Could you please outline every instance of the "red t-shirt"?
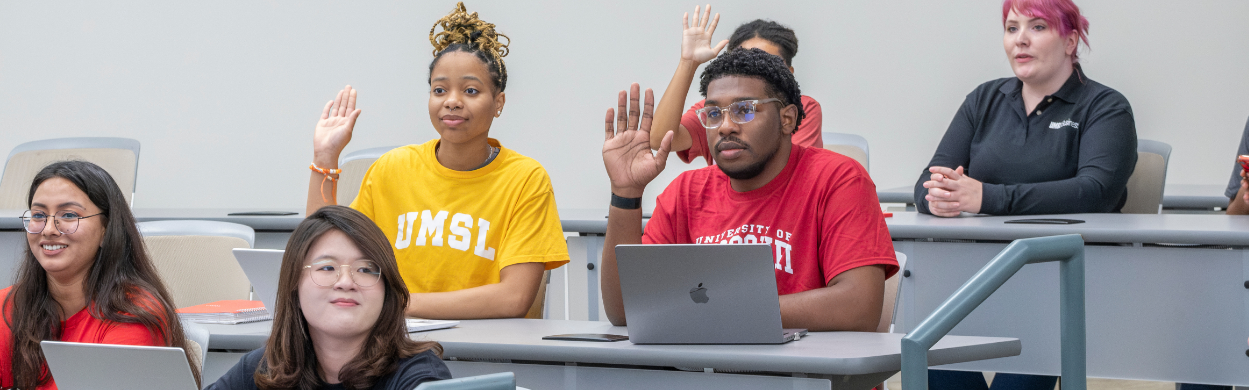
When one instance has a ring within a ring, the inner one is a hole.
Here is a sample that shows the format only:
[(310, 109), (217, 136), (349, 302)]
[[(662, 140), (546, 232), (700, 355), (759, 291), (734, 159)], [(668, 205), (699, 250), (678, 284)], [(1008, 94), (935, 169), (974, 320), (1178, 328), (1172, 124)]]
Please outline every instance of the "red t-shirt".
[(887, 278), (897, 272), (898, 266), (890, 236), (879, 205), (874, 184), (862, 166), (850, 158), (825, 150), (794, 145), (786, 166), (778, 176), (761, 188), (746, 192), (734, 192), (727, 176), (717, 167), (712, 166), (683, 173), (667, 187), (659, 197), (642, 239), (644, 244), (673, 244), (686, 243), (707, 244), (768, 243), (774, 248), (775, 272), (779, 294), (784, 295), (825, 287), (838, 274), (857, 267), (880, 264), (885, 265)]
[[(154, 346), (165, 346), (163, 334), (154, 334), (141, 324), (133, 323), (119, 323), (96, 318), (91, 315), (89, 308), (85, 308), (61, 323), (62, 331), (60, 341), (88, 343)], [(11, 363), (12, 345), (12, 331), (10, 327), (12, 305), (5, 305), (4, 321), (0, 321), (0, 387), (7, 388), (13, 386), (13, 380)], [(52, 380), (38, 388), (38, 390), (57, 389), (56, 382)], [(12, 286), (0, 290), (0, 300), (6, 300)], [(160, 306), (157, 304), (151, 304), (152, 309)]]
[[(801, 101), (805, 115), (796, 131), (791, 138), (792, 144), (815, 148), (823, 148), (822, 133), (822, 112), (820, 104), (809, 96), (801, 95)], [(705, 99), (693, 104), (681, 118), (681, 125), (687, 129), (692, 139), (692, 146), (688, 150), (676, 152), (683, 162), (689, 163), (696, 157), (703, 157), (708, 165), (713, 165), (713, 160), (709, 152), (708, 136), (695, 111), (704, 107)]]

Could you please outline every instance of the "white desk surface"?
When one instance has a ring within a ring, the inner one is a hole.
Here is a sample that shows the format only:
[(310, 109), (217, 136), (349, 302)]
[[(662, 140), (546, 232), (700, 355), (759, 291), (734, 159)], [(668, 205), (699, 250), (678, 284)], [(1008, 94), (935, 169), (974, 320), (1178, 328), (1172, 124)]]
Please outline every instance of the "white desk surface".
[[(603, 333), (627, 335), (627, 327), (614, 327), (605, 322), (513, 319), (464, 321), (455, 328), (410, 334), (413, 339), (437, 341), (444, 347), (444, 357), (483, 359), (504, 359), (648, 366), (673, 366), (840, 375), (855, 375), (900, 370), (900, 334), (851, 332), (813, 332), (799, 340), (781, 345), (636, 345), (629, 342), (587, 342), (542, 340), (542, 336), (571, 333)], [(936, 344), (929, 354), (930, 365), (937, 365), (1019, 355), (1022, 346), (1017, 338), (948, 336)], [(252, 349), (264, 345), (271, 321), (237, 325), (204, 325), (211, 333), (209, 349)]]
[[(976, 216), (966, 215), (955, 218), (941, 218), (915, 212), (894, 212), (893, 217), (886, 218), (891, 236), (895, 239), (961, 239), (1009, 241), (1017, 239), (1065, 234), (1081, 234), (1086, 242), (1111, 243), (1154, 243), (1228, 245), (1249, 246), (1249, 216), (1206, 215), (1196, 214), (1081, 214), (1014, 216)], [(1082, 220), (1086, 223), (1066, 225), (1034, 224), (1009, 224), (1004, 221), (1036, 218), (1056, 218)]]

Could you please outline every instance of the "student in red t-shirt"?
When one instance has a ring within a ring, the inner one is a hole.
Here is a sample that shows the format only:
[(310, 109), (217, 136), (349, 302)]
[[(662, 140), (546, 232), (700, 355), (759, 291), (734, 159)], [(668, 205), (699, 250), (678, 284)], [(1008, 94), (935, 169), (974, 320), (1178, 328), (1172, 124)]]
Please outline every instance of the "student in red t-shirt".
[[(728, 40), (722, 41), (713, 48), (709, 45), (719, 19), (718, 13), (712, 19), (709, 5), (701, 16), (698, 7), (694, 10), (694, 20), (688, 20), (688, 14), (683, 16), (683, 34), (680, 62), (654, 113), (653, 131), (650, 135), (650, 148), (655, 149), (659, 148), (661, 140), (668, 131), (674, 131), (672, 148), (684, 162), (689, 163), (698, 157), (703, 157), (709, 166), (713, 161), (708, 142), (710, 136), (699, 120), (696, 112), (704, 107), (705, 101), (698, 101), (682, 114), (686, 97), (698, 66), (712, 59), (727, 46), (729, 50), (757, 48), (783, 59), (789, 72), (793, 74), (792, 60), (798, 50), (798, 40), (792, 30), (776, 22), (759, 19), (740, 25)], [(793, 144), (822, 149), (822, 110), (819, 103), (809, 96), (801, 95), (799, 100), (805, 117), (790, 138)]]
[(648, 89), (643, 112), (638, 116), (638, 85), (632, 85), (629, 114), (625, 115), (625, 92), (621, 91), (615, 132), (608, 112), (603, 156), (613, 193), (603, 259), (602, 290), (607, 316), (614, 325), (626, 324), (613, 249), (618, 244), (724, 243), (768, 243), (774, 250), (775, 268), (783, 325), (788, 328), (805, 328), (815, 331), (848, 330), (875, 331), (881, 314), (884, 280), (899, 269), (872, 181), (863, 167), (850, 158), (825, 150), (792, 144), (791, 136), (804, 120), (798, 85), (780, 58), (757, 49), (728, 51), (706, 67), (700, 83), (708, 103), (699, 117), (710, 128), (716, 165), (683, 173), (662, 192), (643, 234), (640, 198), (646, 185), (664, 168), (673, 135), (665, 135), (656, 156), (649, 150), (650, 114), (653, 95)]
[[(166, 289), (146, 253), (133, 216), (120, 189), (108, 173), (95, 164), (82, 161), (67, 161), (51, 164), (36, 174), (28, 198), (29, 210), (22, 216), (29, 243), (13, 285), (0, 291), (3, 319), (0, 323), (0, 388), (56, 389), (55, 381), (49, 374), (40, 344), (43, 339), (74, 342), (180, 347), (190, 351)], [(199, 382), (198, 370), (192, 370)]]

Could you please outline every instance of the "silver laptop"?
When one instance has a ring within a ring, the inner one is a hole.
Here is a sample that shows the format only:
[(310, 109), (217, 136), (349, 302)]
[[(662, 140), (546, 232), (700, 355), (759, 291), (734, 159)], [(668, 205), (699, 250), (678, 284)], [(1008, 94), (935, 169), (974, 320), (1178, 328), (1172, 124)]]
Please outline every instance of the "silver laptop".
[(41, 341), (41, 346), (51, 374), (60, 390), (95, 389), (108, 390), (112, 389), (157, 390), (179, 389), (198, 390), (188, 360), (182, 348)]
[(782, 328), (779, 303), (771, 247), (765, 244), (709, 245), (681, 244), (677, 245), (617, 245), (616, 255), (630, 342), (637, 344), (780, 344), (797, 339), (806, 333), (805, 329), (787, 330)]
[(258, 249), (249, 249), (235, 248), (233, 253), (249, 280), (253, 289), (253, 299), (261, 301), (270, 314), (276, 314), (275, 304), (283, 254), (284, 250)]

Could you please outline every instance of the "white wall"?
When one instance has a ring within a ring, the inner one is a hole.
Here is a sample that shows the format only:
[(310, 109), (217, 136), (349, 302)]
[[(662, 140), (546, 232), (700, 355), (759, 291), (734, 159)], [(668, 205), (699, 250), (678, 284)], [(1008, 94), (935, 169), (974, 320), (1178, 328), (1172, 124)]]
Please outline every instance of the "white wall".
[[(359, 89), (362, 115), (348, 151), (375, 146), (424, 142), (434, 137), (426, 108), (429, 27), (455, 5), (450, 1), (384, 2), (294, 1), (169, 2), (131, 1), (61, 3), (0, 1), (0, 154), (25, 141), (69, 136), (115, 136), (136, 138), (143, 143), (135, 207), (303, 207), (313, 127), (321, 107), (346, 83)], [(825, 131), (860, 133), (872, 143), (872, 174), (881, 189), (914, 183), (964, 96), (981, 82), (1011, 74), (1001, 46), (999, 2), (861, 1), (850, 1), (737, 1), (714, 5), (723, 16), (717, 39), (726, 38), (738, 24), (756, 18), (773, 18), (796, 29), (801, 43), (794, 65), (803, 92), (823, 103)], [(614, 104), (616, 92), (634, 81), (662, 92), (679, 57), (680, 14), (696, 5), (667, 1), (474, 1), (467, 5), (512, 38), (507, 107), (490, 133), (504, 144), (540, 161), (551, 173), (560, 207), (606, 208), (608, 188), (600, 157), (603, 112)], [(1249, 23), (1249, 1), (1229, 0), (1195, 2), (1080, 0), (1091, 25), (1092, 49), (1083, 53), (1087, 75), (1126, 94), (1135, 110), (1139, 136), (1173, 144), (1170, 183), (1224, 184), (1249, 110)], [(674, 156), (667, 171), (651, 189), (652, 197), (681, 170), (703, 166), (681, 164)]]

